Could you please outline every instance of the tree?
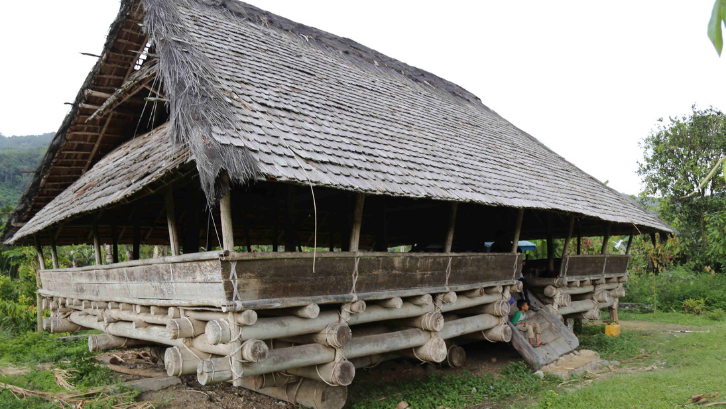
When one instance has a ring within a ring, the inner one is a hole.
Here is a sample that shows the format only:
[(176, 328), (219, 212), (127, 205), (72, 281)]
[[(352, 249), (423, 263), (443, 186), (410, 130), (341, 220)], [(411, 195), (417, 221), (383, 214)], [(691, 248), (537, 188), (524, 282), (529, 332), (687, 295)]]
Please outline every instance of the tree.
[(644, 151), (643, 161), (639, 163), (639, 173), (645, 185), (644, 194), (660, 197), (658, 215), (680, 231), (682, 248), (681, 261), (692, 262), (697, 269), (708, 267), (721, 269), (726, 268), (726, 260), (721, 249), (715, 248), (726, 239), (724, 212), (726, 208), (726, 180), (719, 174), (723, 171), (719, 166), (706, 183), (702, 183), (726, 153), (726, 116), (717, 109), (711, 108), (699, 111), (694, 105), (691, 113), (680, 118), (672, 118), (666, 123), (661, 119), (659, 125), (639, 144)]

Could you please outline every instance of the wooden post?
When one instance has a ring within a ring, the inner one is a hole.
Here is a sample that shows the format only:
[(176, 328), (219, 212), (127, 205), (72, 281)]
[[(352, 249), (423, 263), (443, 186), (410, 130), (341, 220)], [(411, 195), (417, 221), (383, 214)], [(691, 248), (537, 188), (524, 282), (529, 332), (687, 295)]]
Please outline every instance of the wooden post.
[(452, 248), (455, 228), (458, 206), (458, 202), (452, 202), (451, 205), (449, 217), (447, 233), (445, 239), (443, 251), (445, 253), (450, 253)]
[(656, 239), (656, 234), (654, 233), (650, 233), (652, 244), (655, 248), (657, 244)]
[(600, 253), (604, 255), (607, 254), (608, 248), (608, 244), (610, 237), (611, 227), (611, 223), (608, 223), (606, 229), (605, 235), (603, 237), (603, 243), (602, 248)]
[(103, 264), (102, 259), (98, 229), (98, 214), (96, 213), (93, 217), (92, 231), (95, 260), (96, 265), (99, 266)]
[(298, 240), (294, 217), (293, 218), (294, 206), (294, 187), (288, 184), (287, 188), (286, 207), (284, 231), (285, 252), (294, 252), (297, 250)]
[(141, 220), (138, 212), (134, 212), (135, 214), (133, 232), (133, 241), (132, 256), (133, 260), (140, 260), (140, 252), (141, 230)]
[(524, 208), (518, 210), (515, 228), (511, 252), (516, 253), (518, 248), (518, 244), (521, 233), (521, 230), (523, 222)]
[[(179, 249), (179, 244), (176, 226), (175, 211), (173, 195), (171, 186), (168, 186), (165, 191), (165, 204), (169, 236), (172, 256), (176, 256), (180, 254)], [(224, 232), (224, 219), (223, 217), (222, 227)]]
[(115, 222), (113, 222), (111, 227), (112, 231), (112, 262), (114, 263), (118, 263), (119, 261), (118, 244), (118, 237), (117, 226)]
[(633, 228), (627, 244), (626, 250), (626, 254), (628, 254), (629, 255), (631, 251), (631, 247), (635, 233), (635, 228)]
[(223, 247), (223, 249), (232, 252), (234, 251), (234, 235), (232, 220), (231, 197), (231, 187), (229, 183), (229, 178), (226, 174), (222, 176), (223, 182), (227, 188), (227, 192), (220, 200), (220, 211)]
[[(567, 272), (564, 271), (566, 264), (566, 259), (569, 250), (569, 246), (573, 233), (575, 221), (575, 215), (571, 215), (569, 222), (568, 233), (564, 243), (563, 248), (560, 270), (560, 276)], [(579, 242), (578, 245), (579, 248)]]
[(55, 238), (55, 231), (51, 230), (49, 233), (50, 249), (51, 253), (51, 257), (53, 269), (59, 269), (59, 264), (56, 245)]
[(358, 252), (362, 221), (364, 204), (365, 198), (365, 194), (361, 193), (357, 193), (355, 203), (353, 224), (352, 226), (350, 238), (350, 247), (349, 251), (354, 252)]
[[(37, 235), (34, 236), (36, 249), (39, 265), (38, 269), (36, 272), (36, 282), (37, 290), (41, 288), (40, 270), (45, 270), (45, 264), (43, 252), (39, 239)], [(42, 302), (40, 294), (36, 291), (36, 315), (37, 325), (36, 329), (38, 334), (43, 334), (43, 315)]]
[(582, 229), (581, 224), (578, 220), (577, 239), (577, 255), (581, 255), (581, 251), (582, 233)]
[(186, 207), (187, 211), (185, 212), (184, 219), (183, 241), (182, 248), (185, 254), (199, 253), (199, 236), (200, 238), (199, 215), (203, 213), (200, 210), (201, 205), (197, 187), (190, 187), (191, 193), (188, 198), (189, 202)]
[(548, 267), (548, 271), (553, 272), (554, 270), (554, 242), (551, 225), (551, 216), (548, 214), (546, 218), (546, 237), (547, 249)]

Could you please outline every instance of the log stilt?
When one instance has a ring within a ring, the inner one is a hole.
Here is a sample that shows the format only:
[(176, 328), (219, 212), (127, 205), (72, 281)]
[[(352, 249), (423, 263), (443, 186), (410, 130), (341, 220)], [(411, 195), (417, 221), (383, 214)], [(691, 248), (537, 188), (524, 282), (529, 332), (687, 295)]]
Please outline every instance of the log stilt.
[(118, 337), (106, 334), (93, 334), (88, 337), (88, 347), (90, 352), (97, 352), (114, 349), (138, 347), (148, 345), (149, 343), (145, 341), (138, 340), (131, 338)]
[[(81, 326), (76, 324), (68, 319), (55, 317), (50, 317), (50, 333), (56, 333), (75, 332), (83, 329)], [(42, 318), (41, 316), (40, 324), (42, 329)]]
[(295, 368), (287, 370), (288, 373), (310, 379), (322, 381), (329, 385), (336, 386), (346, 386), (351, 384), (355, 376), (355, 367), (350, 361), (345, 361), (335, 362), (314, 366), (299, 368)]
[[(265, 387), (256, 391), (260, 393), (279, 400), (288, 401), (292, 400), (293, 405), (298, 405), (315, 409), (342, 409), (347, 399), (347, 388), (344, 386), (337, 387), (328, 385), (322, 382), (302, 378), (296, 383), (281, 386)], [(242, 383), (243, 387), (254, 390), (252, 380), (244, 379)]]
[(393, 298), (377, 301), (376, 300), (375, 304), (385, 308), (394, 308), (398, 309), (402, 307), (403, 303), (403, 300), (399, 297), (393, 297)]
[(163, 358), (166, 372), (168, 376), (181, 376), (196, 373), (196, 370), (198, 363), (205, 359), (209, 359), (212, 354), (207, 354), (192, 348), (175, 347), (166, 348)]
[(322, 331), (311, 334), (306, 334), (293, 337), (286, 337), (280, 338), (282, 341), (289, 342), (296, 344), (301, 344), (316, 343), (336, 348), (342, 348), (349, 344), (352, 338), (352, 332), (350, 328), (347, 324), (335, 323), (331, 323)]
[(421, 296), (408, 297), (403, 301), (408, 302), (414, 305), (421, 306), (425, 306), (432, 305), (433, 303), (433, 297), (429, 294), (419, 295)]
[(183, 318), (173, 319), (168, 322), (166, 326), (171, 335), (171, 339), (184, 338), (193, 338), (205, 333), (206, 322), (201, 321), (186, 317)]

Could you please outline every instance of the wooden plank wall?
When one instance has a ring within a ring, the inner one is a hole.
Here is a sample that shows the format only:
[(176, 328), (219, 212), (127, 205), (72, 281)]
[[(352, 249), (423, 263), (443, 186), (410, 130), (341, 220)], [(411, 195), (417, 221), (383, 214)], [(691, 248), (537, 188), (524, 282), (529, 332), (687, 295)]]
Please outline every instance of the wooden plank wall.
[(567, 268), (565, 272), (565, 276), (572, 277), (600, 276), (604, 273), (608, 275), (622, 275), (627, 273), (627, 268), (629, 260), (631, 256), (627, 255), (570, 255), (567, 262)]
[[(225, 279), (225, 290), (232, 301), (234, 282), (229, 280), (233, 267), (236, 271), (239, 300), (267, 299), (345, 294), (351, 293), (356, 257), (354, 253), (319, 253), (316, 259), (315, 272), (312, 271), (312, 253), (277, 253), (255, 253), (261, 256), (246, 253), (242, 256), (238, 254), (223, 260), (222, 274)], [(521, 267), (521, 258), (517, 254), (505, 253), (448, 254), (425, 253), (359, 253), (356, 293), (403, 290), (445, 286), (447, 266), (451, 257), (451, 271), (448, 282), (449, 286), (482, 284), (516, 279), (514, 264), (517, 259), (517, 273)]]
[(45, 270), (41, 272), (42, 289), (73, 298), (96, 297), (110, 301), (132, 298), (166, 300), (197, 300), (224, 301), (226, 297), (223, 289), (220, 263), (219, 259), (173, 263), (160, 263), (156, 264), (116, 267), (112, 265), (97, 269), (75, 269)]

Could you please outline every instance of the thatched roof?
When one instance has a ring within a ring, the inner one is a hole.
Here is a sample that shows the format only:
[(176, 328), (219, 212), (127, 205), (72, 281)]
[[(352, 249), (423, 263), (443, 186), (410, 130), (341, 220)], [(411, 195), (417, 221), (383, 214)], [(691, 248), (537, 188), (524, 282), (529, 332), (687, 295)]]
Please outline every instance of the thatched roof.
[[(218, 195), (213, 184), (222, 168), (237, 182), (248, 183), (253, 179), (309, 184), (368, 193), (567, 212), (613, 222), (633, 224), (648, 230), (675, 232), (672, 228), (628, 198), (594, 179), (482, 104), (477, 97), (458, 86), (432, 74), (383, 55), (353, 41), (307, 27), (234, 0), (142, 0), (144, 28), (155, 47), (164, 94), (169, 100), (170, 137), (188, 148), (197, 165), (202, 185), (210, 199)], [(134, 1), (124, 0), (121, 8), (132, 9)]]

